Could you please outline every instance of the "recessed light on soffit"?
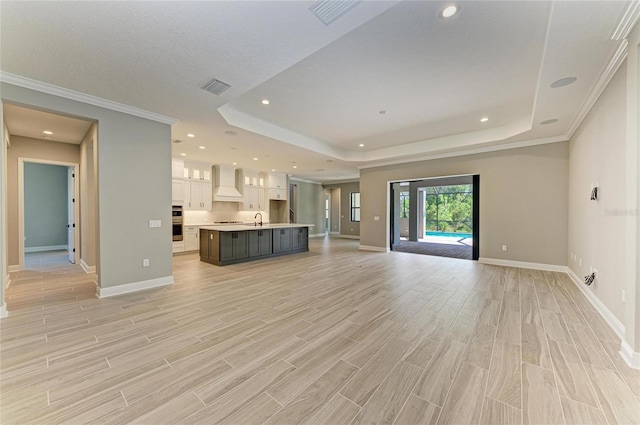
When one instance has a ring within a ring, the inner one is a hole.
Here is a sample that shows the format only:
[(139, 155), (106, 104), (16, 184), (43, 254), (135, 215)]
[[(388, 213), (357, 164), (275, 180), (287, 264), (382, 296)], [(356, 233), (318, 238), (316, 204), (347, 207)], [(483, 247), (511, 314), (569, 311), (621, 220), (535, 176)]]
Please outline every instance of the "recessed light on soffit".
[(309, 9), (326, 27), (345, 14), (350, 10), (359, 4), (361, 0), (343, 0), (339, 1), (331, 0), (320, 0), (313, 4)]
[(261, 99), (261, 103), (264, 105), (269, 105), (270, 103), (271, 102), (267, 99), (263, 99), (262, 101)]
[(182, 153), (179, 155), (183, 156), (187, 156), (187, 154), (186, 153)]
[(194, 134), (190, 133), (189, 134), (188, 132), (187, 137), (194, 138), (195, 136)]
[(359, 147), (364, 147), (365, 146), (362, 142), (361, 144), (360, 142)]
[(558, 119), (547, 119), (549, 120), (545, 120), (539, 123), (542, 125), (547, 125), (552, 124), (558, 122)]
[(480, 119), (481, 123), (482, 121), (483, 123), (488, 121), (489, 120), (488, 117), (484, 117)]
[(550, 85), (551, 88), (558, 88), (563, 87), (569, 85), (573, 83), (577, 80), (577, 77), (568, 77), (557, 80)]
[(199, 146), (199, 149), (203, 150), (207, 148), (204, 146)]
[(440, 16), (442, 18), (449, 18), (456, 14), (459, 10), (459, 7), (456, 5), (450, 5), (446, 7), (441, 11)]
[(43, 134), (48, 135), (52, 135), (53, 133), (53, 132), (48, 130), (44, 130), (43, 133)]

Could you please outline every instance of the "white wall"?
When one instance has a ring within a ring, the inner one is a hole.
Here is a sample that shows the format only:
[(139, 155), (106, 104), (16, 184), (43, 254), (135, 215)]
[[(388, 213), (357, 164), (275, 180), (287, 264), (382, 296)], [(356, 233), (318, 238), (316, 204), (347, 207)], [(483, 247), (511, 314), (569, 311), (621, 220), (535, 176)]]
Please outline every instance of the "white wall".
[[(625, 164), (626, 134), (626, 65), (623, 64), (584, 120), (570, 141), (568, 247), (569, 256), (573, 253), (577, 256), (576, 260), (569, 259), (568, 265), (579, 278), (589, 275), (591, 266), (598, 270), (598, 279), (588, 288), (620, 321), (624, 321), (624, 305), (620, 295), (624, 287), (624, 274), (626, 195), (626, 168)], [(597, 181), (599, 185), (599, 201), (590, 201), (591, 188)]]

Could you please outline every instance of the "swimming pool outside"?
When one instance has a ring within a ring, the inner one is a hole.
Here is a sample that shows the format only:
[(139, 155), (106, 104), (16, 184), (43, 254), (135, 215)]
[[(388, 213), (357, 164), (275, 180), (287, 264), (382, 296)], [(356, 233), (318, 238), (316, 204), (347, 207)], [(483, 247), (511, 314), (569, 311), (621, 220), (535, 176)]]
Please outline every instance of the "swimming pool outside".
[(427, 231), (425, 236), (431, 236), (452, 237), (469, 238), (473, 237), (471, 233), (467, 233), (445, 232), (441, 232)]

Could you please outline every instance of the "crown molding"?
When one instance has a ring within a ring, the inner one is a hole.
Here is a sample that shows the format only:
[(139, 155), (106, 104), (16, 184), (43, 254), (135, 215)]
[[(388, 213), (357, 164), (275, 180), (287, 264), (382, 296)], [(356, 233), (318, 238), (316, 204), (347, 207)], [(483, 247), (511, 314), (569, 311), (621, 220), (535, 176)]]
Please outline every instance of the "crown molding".
[(612, 40), (621, 40), (626, 39), (631, 31), (634, 27), (640, 17), (640, 0), (632, 0), (628, 6), (624, 14), (614, 32), (611, 37)]
[(628, 48), (628, 41), (624, 39), (607, 64), (596, 83), (590, 91), (569, 128), (566, 134), (567, 139), (571, 139), (576, 131), (583, 121), (611, 80), (627, 56)]
[(565, 136), (555, 136), (546, 138), (530, 140), (476, 148), (472, 148), (449, 152), (437, 153), (407, 158), (403, 158), (391, 159), (387, 161), (382, 161), (371, 164), (362, 165), (358, 166), (358, 169), (378, 168), (384, 166), (401, 164), (447, 158), (486, 153), (520, 148), (560, 142), (564, 142), (570, 140)]
[(6, 72), (0, 71), (0, 82), (2, 82), (56, 96), (84, 103), (103, 108), (170, 125), (172, 125), (178, 120), (167, 116), (148, 111), (135, 107), (112, 101), (68, 89)]

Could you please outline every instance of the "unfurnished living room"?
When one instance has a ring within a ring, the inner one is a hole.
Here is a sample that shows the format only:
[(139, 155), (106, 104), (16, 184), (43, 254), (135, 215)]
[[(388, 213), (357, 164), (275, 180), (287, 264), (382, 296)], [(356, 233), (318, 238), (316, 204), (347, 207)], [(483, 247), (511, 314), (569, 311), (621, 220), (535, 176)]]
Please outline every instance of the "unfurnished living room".
[(4, 142), (0, 155), (0, 424), (390, 424), (640, 424), (640, 23), (640, 1), (472, 1), (404, 0), (67, 2), (55, 1), (0, 1), (0, 108)]

